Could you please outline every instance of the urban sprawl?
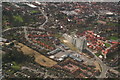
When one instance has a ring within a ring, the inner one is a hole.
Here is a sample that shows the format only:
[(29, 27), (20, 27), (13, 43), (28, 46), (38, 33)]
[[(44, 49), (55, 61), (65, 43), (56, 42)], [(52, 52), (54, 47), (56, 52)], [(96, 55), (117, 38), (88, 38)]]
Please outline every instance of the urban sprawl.
[(2, 68), (3, 66), (2, 73), (2, 78), (116, 78), (120, 77), (119, 52), (120, 54), (119, 46), (120, 42), (119, 41), (119, 33), (118, 35), (119, 30), (118, 26), (120, 26), (119, 20), (120, 18), (120, 11), (118, 10), (120, 6), (118, 2), (41, 2), (36, 1), (32, 2), (3, 2), (2, 5), (2, 37), (0, 37), (0, 45), (2, 48)]

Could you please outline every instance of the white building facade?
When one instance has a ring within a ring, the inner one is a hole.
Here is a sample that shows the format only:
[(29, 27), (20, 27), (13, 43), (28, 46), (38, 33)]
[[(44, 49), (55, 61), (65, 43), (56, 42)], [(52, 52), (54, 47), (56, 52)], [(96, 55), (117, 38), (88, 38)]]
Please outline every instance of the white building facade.
[(79, 37), (75, 35), (71, 36), (67, 34), (63, 34), (63, 37), (68, 41), (71, 43), (81, 51), (82, 52), (85, 48), (86, 50), (87, 44), (86, 37), (85, 36)]

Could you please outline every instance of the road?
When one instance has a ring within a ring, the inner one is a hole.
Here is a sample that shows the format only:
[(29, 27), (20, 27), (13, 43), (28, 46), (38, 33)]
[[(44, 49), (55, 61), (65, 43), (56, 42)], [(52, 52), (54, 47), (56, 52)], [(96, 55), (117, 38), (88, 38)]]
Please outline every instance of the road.
[[(19, 27), (14, 27), (3, 30), (2, 32), (5, 32), (9, 30), (14, 29), (24, 28), (26, 26), (21, 26)], [(32, 27), (28, 27), (26, 28), (35, 29)]]
[(44, 23), (38, 28), (43, 29), (44, 29), (43, 26), (48, 22), (48, 18), (42, 9), (39, 8), (39, 9), (45, 18), (46, 19)]
[[(97, 60), (96, 61), (100, 64), (102, 71), (100, 75), (101, 76), (96, 77), (99, 78), (106, 78), (107, 77), (106, 74), (108, 70), (110, 70), (114, 72), (116, 72), (116, 69), (115, 71), (113, 66), (113, 68), (108, 66), (105, 64), (104, 63), (104, 62), (99, 59), (91, 50), (87, 48), (88, 52), (89, 50), (95, 57), (93, 58)], [(21, 26), (23, 27), (17, 27), (9, 28), (3, 31), (3, 32), (7, 31), (11, 29), (24, 28), (24, 30), (26, 41), (27, 39), (30, 43), (34, 43), (31, 41), (30, 41), (27, 34), (29, 34), (27, 32), (27, 28), (33, 29), (35, 28), (29, 27)], [(40, 46), (39, 45), (39, 47), (40, 47)], [(85, 58), (85, 57), (84, 56), (84, 58)], [(92, 61), (92, 60), (91, 59), (91, 61)], [(118, 73), (118, 72), (117, 71), (117, 73)]]
[[(45, 13), (44, 13), (42, 9), (41, 10), (39, 6), (39, 9), (45, 18), (46, 19), (44, 23), (40, 25), (39, 29), (44, 29), (43, 26), (48, 22), (48, 18)], [(26, 40), (27, 40), (31, 43), (33, 42), (29, 40), (27, 33), (27, 27), (24, 27), (24, 31)]]
[[(27, 28), (33, 29), (35, 28), (22, 26), (21, 27), (17, 27), (9, 28), (3, 31), (3, 32), (7, 31), (11, 29), (24, 28), (25, 37), (26, 39), (29, 43), (33, 43), (33, 42), (29, 40), (27, 30)], [(39, 8), (39, 9), (45, 18), (46, 19), (44, 23), (39, 26), (39, 29), (44, 29), (43, 26), (48, 22), (48, 18), (45, 13), (44, 13), (42, 9)], [(37, 44), (36, 46), (38, 46)], [(34, 45), (35, 45), (35, 44), (34, 43)], [(39, 45), (39, 47), (40, 47), (40, 46)], [(42, 48), (42, 47), (41, 46), (41, 48)]]
[[(44, 23), (39, 26), (39, 29), (44, 29), (43, 26), (48, 22), (48, 18), (42, 9), (41, 10), (39, 6), (39, 10), (40, 10), (42, 14), (45, 18), (46, 19)], [(6, 29), (3, 31), (1, 32), (3, 32), (7, 31), (11, 29), (24, 28), (24, 26), (20, 26), (22, 27), (15, 27)], [(26, 27), (29, 28), (35, 29), (31, 27)]]
[[(108, 70), (112, 69), (112, 68), (103, 63), (104, 62), (100, 60), (91, 50), (87, 48), (87, 50), (91, 52), (95, 57), (94, 59), (96, 59), (96, 61), (100, 64), (102, 71), (100, 75), (100, 76), (97, 77), (99, 78), (106, 78), (106, 74)], [(7, 31), (11, 29), (24, 28), (24, 31), (26, 40), (30, 42), (31, 43), (32, 43), (34, 42), (30, 41), (27, 34), (29, 34), (27, 32), (27, 28), (35, 29), (31, 27), (27, 27), (23, 26), (21, 27), (17, 27), (9, 28), (3, 31), (3, 32)], [(45, 18), (46, 19), (44, 23), (39, 26), (40, 29), (44, 29), (43, 26), (48, 22), (48, 18), (44, 12), (44, 11), (39, 8), (39, 9)]]
[[(3, 32), (7, 31), (11, 29), (24, 28), (24, 31), (26, 40), (30, 42), (30, 43), (34, 43), (33, 42), (29, 40), (27, 33), (27, 28), (35, 29), (31, 27), (20, 26), (22, 27), (17, 27), (9, 28), (3, 31)], [(39, 9), (45, 18), (46, 19), (44, 23), (39, 26), (39, 29), (44, 29), (43, 26), (48, 22), (48, 18), (42, 9), (41, 10), (39, 6)], [(40, 46), (39, 45), (39, 47), (40, 47)], [(42, 47), (41, 46), (41, 48), (42, 48)]]
[(105, 64), (104, 63), (104, 62), (99, 59), (91, 50), (87, 48), (87, 50), (91, 52), (94, 56), (94, 59), (96, 59), (96, 61), (100, 64), (102, 71), (100, 75), (101, 76), (96, 77), (99, 78), (107, 78), (106, 74), (108, 70), (111, 70), (118, 73), (118, 71), (114, 70), (113, 67), (110, 67)]

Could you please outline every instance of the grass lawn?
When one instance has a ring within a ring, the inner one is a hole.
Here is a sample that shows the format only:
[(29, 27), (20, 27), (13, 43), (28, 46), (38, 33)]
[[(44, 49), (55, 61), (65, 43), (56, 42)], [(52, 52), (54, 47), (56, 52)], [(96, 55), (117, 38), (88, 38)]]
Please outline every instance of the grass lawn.
[(14, 71), (10, 69), (6, 71), (8, 74), (12, 74), (16, 71)]
[(120, 24), (116, 23), (110, 23), (112, 22), (108, 23), (108, 25), (113, 26), (120, 26)]
[(105, 43), (106, 48), (107, 47), (110, 47), (110, 44), (109, 43)]
[(118, 38), (119, 37), (112, 36), (108, 38), (112, 40), (117, 40)]
[(15, 65), (11, 66), (14, 70), (20, 70), (20, 66), (18, 65)]
[(94, 54), (99, 57), (100, 54), (98, 53)]
[(20, 64), (15, 63), (17, 62), (11, 62), (14, 64), (10, 67), (13, 68), (15, 70), (20, 70), (21, 67)]
[(38, 13), (39, 11), (32, 10), (31, 13)]
[(16, 20), (15, 21), (23, 22), (23, 18), (19, 15), (15, 16), (12, 17)]

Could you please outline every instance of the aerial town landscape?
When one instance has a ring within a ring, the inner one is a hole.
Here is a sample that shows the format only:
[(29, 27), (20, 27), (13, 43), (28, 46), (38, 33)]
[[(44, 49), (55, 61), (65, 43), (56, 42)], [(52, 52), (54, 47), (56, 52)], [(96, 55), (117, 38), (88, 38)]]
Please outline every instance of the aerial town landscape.
[(2, 37), (0, 37), (0, 45), (2, 48), (1, 53), (2, 51), (2, 71), (0, 68), (0, 73), (2, 73), (2, 78), (56, 78), (54, 79), (61, 78), (112, 78), (113, 80), (120, 77), (120, 67), (119, 60), (120, 46), (119, 48), (120, 42), (119, 36), (120, 16), (120, 10), (118, 10), (120, 6), (119, 2), (41, 2), (36, 1), (32, 2), (2, 2)]

